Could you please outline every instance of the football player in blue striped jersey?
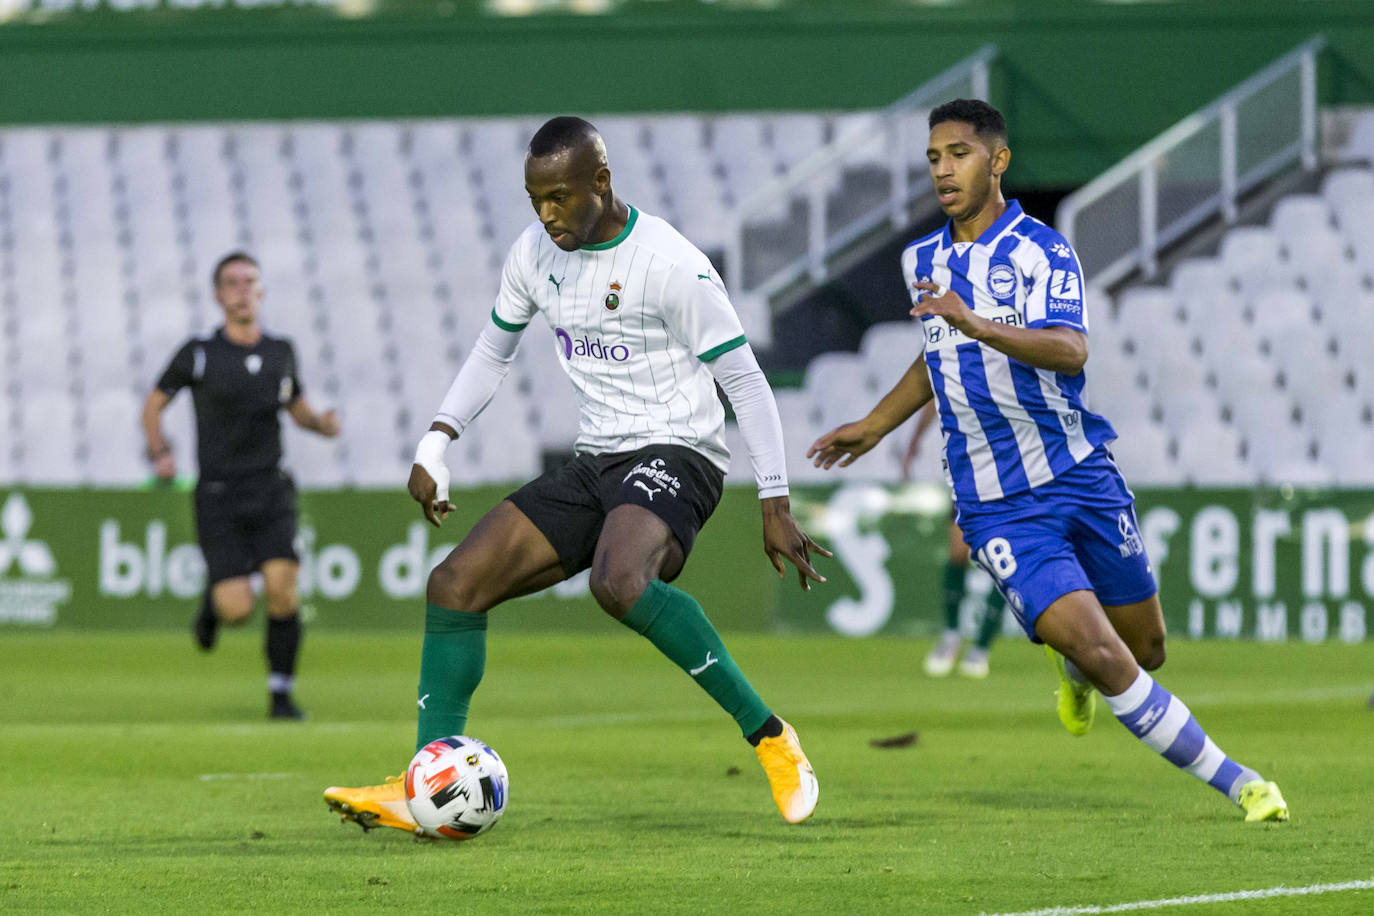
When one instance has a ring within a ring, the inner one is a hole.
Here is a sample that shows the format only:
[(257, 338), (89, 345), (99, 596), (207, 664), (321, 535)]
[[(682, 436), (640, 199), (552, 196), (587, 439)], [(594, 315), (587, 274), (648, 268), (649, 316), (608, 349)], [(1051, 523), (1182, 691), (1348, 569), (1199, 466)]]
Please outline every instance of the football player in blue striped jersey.
[(1045, 643), (1060, 675), (1059, 716), (1071, 734), (1084, 735), (1092, 723), (1096, 692), (1100, 692), (1114, 715), (1140, 740), (1178, 767), (1209, 784), (1243, 809), (1247, 820), (1288, 820), (1289, 810), (1277, 786), (1221, 752), (1184, 704), (1151, 678), (1165, 660), (1165, 625), (1154, 578), (1137, 525), (1133, 496), (1106, 446), (1117, 436), (1107, 420), (1089, 410), (1084, 396), (1088, 338), (1082, 270), (1072, 248), (1060, 234), (1003, 197), (1000, 182), (1012, 159), (1003, 116), (985, 101), (960, 99), (932, 110), (927, 156), (935, 192), (949, 220), (943, 228), (910, 244), (902, 256), (902, 270), (925, 335), (924, 351), (892, 390), (863, 418), (822, 435), (807, 452), (818, 467), (848, 466), (933, 398), (944, 439), (944, 467), (955, 498), (957, 520), (979, 564), (989, 572), (1032, 642)]

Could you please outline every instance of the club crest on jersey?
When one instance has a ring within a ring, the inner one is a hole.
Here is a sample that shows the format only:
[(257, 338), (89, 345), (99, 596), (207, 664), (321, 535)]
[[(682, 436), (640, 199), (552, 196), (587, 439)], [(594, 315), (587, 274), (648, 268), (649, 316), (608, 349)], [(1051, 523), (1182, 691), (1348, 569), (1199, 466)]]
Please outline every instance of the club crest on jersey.
[(1002, 299), (1011, 296), (1016, 286), (1016, 274), (1013, 268), (1007, 264), (995, 264), (989, 271), (987, 281), (988, 290), (995, 298)]
[(245, 359), (245, 367), (250, 374), (254, 375), (258, 374), (262, 367), (262, 357), (258, 354), (254, 353), (248, 355)]
[(620, 305), (620, 293), (622, 290), (622, 284), (617, 281), (612, 281), (609, 287), (609, 291), (605, 298), (604, 303), (606, 309), (610, 311), (614, 311), (618, 309)]

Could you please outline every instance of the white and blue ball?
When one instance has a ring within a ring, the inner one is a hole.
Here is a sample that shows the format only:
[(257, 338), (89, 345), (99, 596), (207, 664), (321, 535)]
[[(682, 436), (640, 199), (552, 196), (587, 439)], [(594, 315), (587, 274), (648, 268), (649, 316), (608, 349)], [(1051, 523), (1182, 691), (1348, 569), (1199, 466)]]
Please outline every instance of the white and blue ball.
[(481, 741), (467, 736), (452, 736), (432, 741), (416, 753), (406, 771), (404, 782), (408, 809), (419, 826), (427, 836), (457, 840), (469, 839), (489, 830), (505, 812), (509, 794), (509, 779), (505, 765), (497, 753)]

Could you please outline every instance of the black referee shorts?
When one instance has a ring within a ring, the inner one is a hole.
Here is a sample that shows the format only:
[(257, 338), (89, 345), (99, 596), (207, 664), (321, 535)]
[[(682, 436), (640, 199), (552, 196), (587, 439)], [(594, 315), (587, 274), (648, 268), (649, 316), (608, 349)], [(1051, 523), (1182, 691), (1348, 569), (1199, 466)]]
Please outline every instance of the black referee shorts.
[(720, 501), (725, 474), (701, 454), (687, 447), (675, 445), (653, 445), (631, 452), (577, 456), (557, 469), (548, 472), (511, 494), (508, 499), (535, 524), (555, 549), (567, 577), (590, 567), (605, 518), (613, 508), (626, 503), (643, 506), (665, 522), (682, 547), (684, 559), (690, 554), (696, 536)]
[(299, 560), (294, 545), (297, 517), (295, 484), (285, 471), (275, 469), (263, 474), (227, 481), (200, 481), (197, 485), (194, 500), (197, 534), (207, 567), (207, 583), (211, 585), (226, 579), (247, 575), (257, 570), (265, 561), (275, 559)]

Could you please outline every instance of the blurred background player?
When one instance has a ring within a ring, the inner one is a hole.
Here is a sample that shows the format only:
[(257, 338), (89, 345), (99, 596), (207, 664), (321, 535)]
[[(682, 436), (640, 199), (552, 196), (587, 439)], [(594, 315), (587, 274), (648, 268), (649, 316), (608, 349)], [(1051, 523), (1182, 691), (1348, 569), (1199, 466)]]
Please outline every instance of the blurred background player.
[[(959, 616), (967, 591), (967, 576), (970, 565), (970, 550), (956, 519), (956, 510), (952, 508), (947, 532), (948, 550), (944, 573), (943, 605), (945, 628), (938, 641), (924, 659), (924, 670), (930, 677), (945, 677), (953, 670), (963, 644)], [(994, 587), (987, 592), (978, 620), (978, 630), (974, 645), (957, 665), (961, 676), (980, 679), (989, 675), (989, 649), (1001, 625), (1006, 601)], [(920, 441), (937, 416), (933, 400), (919, 411), (916, 426), (902, 460), (903, 480), (910, 480), (913, 466), (920, 452)]]
[[(429, 577), (418, 699), (417, 751), (431, 741), (465, 731), (471, 697), (484, 674), (488, 610), (511, 598), (545, 589), (590, 567), (591, 594), (608, 614), (644, 637), (692, 678), (737, 724), (755, 750), (783, 818), (793, 824), (810, 817), (818, 797), (817, 779), (792, 727), (775, 715), (750, 685), (696, 599), (671, 585), (719, 500), (729, 460), (717, 381), (732, 403), (753, 464), (762, 511), (764, 552), (781, 577), (784, 557), (796, 566), (801, 586), (824, 580), (811, 566), (809, 551), (831, 555), (811, 541), (790, 514), (781, 424), (771, 390), (743, 333), (737, 314), (708, 258), (663, 220), (630, 207), (613, 193), (605, 144), (591, 123), (562, 116), (546, 122), (530, 141), (524, 165), (525, 187), (539, 220), (526, 227), (507, 257), (496, 305), (417, 450), (408, 488), (436, 527), (451, 509), (444, 452), (487, 405), (507, 373), (525, 327), (540, 311), (556, 331), (563, 368), (580, 392), (580, 430), (574, 459), (527, 484), (486, 514)], [(326, 789), (330, 808), (363, 825), (415, 830), (399, 779), (380, 786)]]
[(902, 256), (902, 274), (914, 290), (912, 314), (923, 322), (925, 351), (867, 417), (821, 435), (808, 452), (818, 466), (849, 465), (929, 401), (935, 399), (945, 435), (945, 454), (961, 526), (980, 565), (993, 576), (1030, 639), (1049, 645), (1060, 677), (1059, 716), (1070, 733), (1082, 736), (1092, 725), (1096, 689), (1130, 732), (1170, 762), (1221, 792), (1245, 811), (1247, 821), (1288, 820), (1289, 810), (1276, 784), (1221, 752), (1183, 703), (1150, 677), (1165, 662), (1165, 626), (1155, 580), (1138, 531), (1132, 495), (1106, 446), (1117, 437), (1109, 422), (1086, 409), (1083, 369), (1088, 353), (1081, 267), (1063, 236), (1004, 199), (999, 182), (1011, 160), (1003, 115), (981, 100), (955, 100), (932, 110), (927, 154), (932, 182), (949, 223), (908, 246)]
[(267, 610), (265, 650), (269, 669), (270, 717), (288, 719), (305, 718), (293, 699), (294, 674), (302, 636), (297, 590), (298, 558), (293, 545), (296, 531), (296, 492), (293, 480), (280, 466), (282, 450), (278, 412), (284, 408), (300, 427), (330, 438), (338, 435), (341, 427), (333, 411), (315, 414), (303, 396), (294, 349), (289, 340), (264, 334), (258, 317), (264, 293), (257, 262), (247, 253), (235, 252), (223, 257), (213, 271), (213, 293), (224, 314), (224, 324), (207, 337), (191, 339), (180, 347), (144, 403), (143, 420), (148, 456), (159, 479), (172, 480), (177, 470), (171, 445), (162, 435), (161, 414), (181, 388), (191, 388), (196, 420), (199, 474), (194, 501), (197, 536), (207, 567), (207, 587), (192, 627), (197, 644), (207, 652), (215, 646), (219, 624), (240, 625), (251, 615), (255, 602), (250, 575), (261, 573)]

